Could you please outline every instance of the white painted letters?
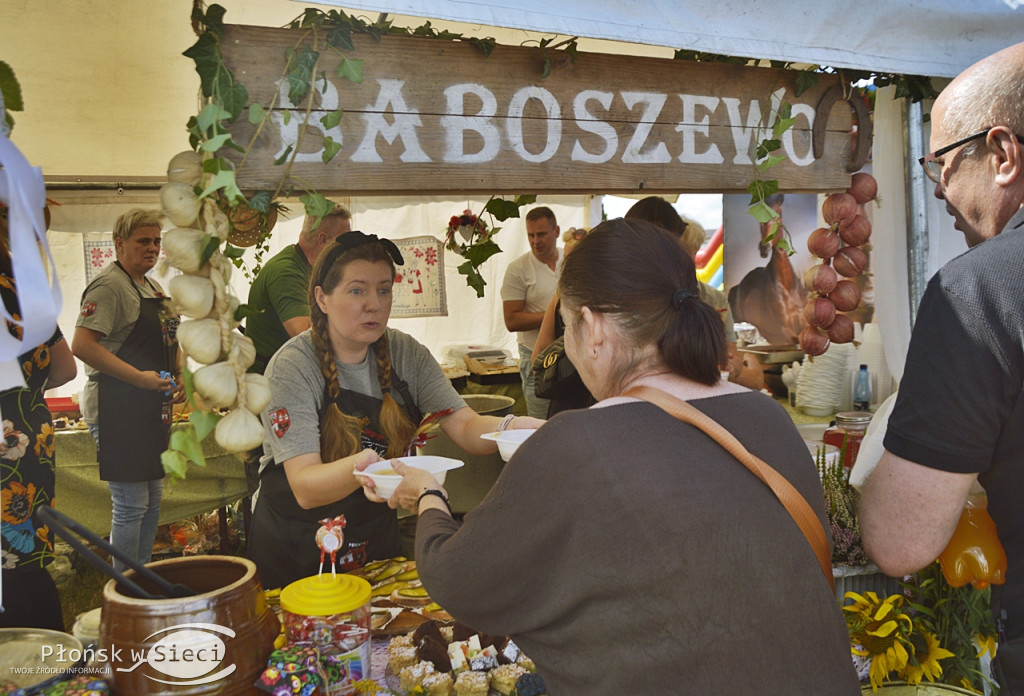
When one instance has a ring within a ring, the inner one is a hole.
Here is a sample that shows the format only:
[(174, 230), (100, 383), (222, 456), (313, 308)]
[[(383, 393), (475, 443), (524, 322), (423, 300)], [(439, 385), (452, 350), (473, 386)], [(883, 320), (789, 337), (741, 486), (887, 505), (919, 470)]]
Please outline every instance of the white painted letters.
[[(679, 161), (685, 163), (720, 164), (725, 162), (717, 146), (713, 144), (704, 152), (697, 153), (695, 135), (699, 133), (705, 137), (709, 136), (710, 115), (714, 113), (719, 101), (719, 97), (687, 94), (679, 94), (683, 107), (682, 121), (676, 126), (676, 131), (682, 133), (682, 150), (678, 157)], [(704, 107), (708, 112), (698, 119), (697, 107)]]
[[(548, 90), (530, 85), (519, 90), (511, 98), (508, 111), (507, 132), (512, 150), (526, 161), (537, 163), (547, 161), (555, 155), (561, 142), (562, 123), (560, 107), (555, 97)], [(533, 154), (527, 149), (523, 140), (522, 124), (526, 105), (531, 98), (540, 101), (546, 113), (547, 135), (545, 146), (541, 153)]]
[[(446, 102), (446, 116), (440, 117), (440, 124), (444, 131), (445, 152), (443, 158), (445, 162), (456, 163), (480, 163), (492, 161), (500, 150), (500, 132), (492, 120), (497, 111), (497, 102), (493, 93), (485, 87), (476, 84), (464, 83), (449, 86), (444, 91)], [(479, 151), (467, 154), (464, 149), (464, 131), (476, 132), (483, 140), (483, 145)], [(481, 100), (481, 108), (475, 116), (466, 116), (464, 100), (466, 94), (473, 94)]]
[(622, 97), (627, 107), (631, 110), (638, 104), (645, 103), (646, 107), (636, 121), (634, 133), (622, 155), (622, 162), (627, 163), (649, 164), (654, 163), (665, 163), (671, 161), (671, 157), (664, 143), (660, 142), (645, 152), (644, 147), (654, 125), (667, 99), (667, 94), (637, 92), (623, 92)]
[(576, 124), (581, 130), (592, 133), (605, 140), (606, 146), (602, 153), (593, 154), (585, 150), (579, 140), (575, 140), (571, 156), (572, 160), (595, 164), (607, 162), (614, 156), (618, 148), (618, 135), (613, 127), (593, 115), (587, 108), (587, 101), (592, 100), (596, 101), (606, 110), (610, 108), (614, 96), (613, 92), (603, 92), (595, 90), (585, 90), (576, 95), (574, 102), (574, 113)]
[[(361, 144), (352, 156), (352, 161), (378, 163), (383, 161), (376, 149), (376, 137), (381, 136), (390, 145), (394, 143), (397, 137), (402, 139), (405, 149), (400, 158), (402, 162), (427, 162), (431, 161), (419, 144), (416, 128), (423, 125), (417, 111), (407, 106), (401, 90), (405, 80), (385, 79), (378, 79), (380, 89), (376, 105), (365, 107), (367, 113), (361, 114), (365, 124), (365, 130)], [(393, 110), (392, 123), (388, 123), (386, 115), (389, 105)]]

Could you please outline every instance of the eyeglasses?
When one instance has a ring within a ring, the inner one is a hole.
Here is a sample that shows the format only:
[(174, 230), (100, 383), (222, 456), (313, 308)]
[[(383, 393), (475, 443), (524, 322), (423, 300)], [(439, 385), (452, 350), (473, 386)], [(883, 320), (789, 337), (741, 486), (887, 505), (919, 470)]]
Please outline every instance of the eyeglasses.
[[(941, 175), (944, 164), (939, 158), (947, 153), (972, 141), (986, 136), (995, 127), (988, 127), (983, 130), (937, 150), (918, 159), (918, 161), (924, 169), (926, 176), (932, 181), (936, 183), (940, 183)], [(1015, 137), (1019, 142), (1024, 143), (1024, 138), (1015, 134)]]

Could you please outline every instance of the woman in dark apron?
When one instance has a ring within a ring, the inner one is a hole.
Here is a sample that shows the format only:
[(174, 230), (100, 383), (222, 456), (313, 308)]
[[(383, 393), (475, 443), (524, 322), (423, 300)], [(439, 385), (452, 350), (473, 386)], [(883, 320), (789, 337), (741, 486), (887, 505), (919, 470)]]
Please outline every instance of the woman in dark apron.
[[(132, 211), (119, 219), (115, 229), (116, 262), (86, 287), (73, 344), (74, 354), (96, 371), (90, 378), (96, 383), (98, 408), (88, 425), (96, 441), (101, 480), (108, 481), (113, 506), (111, 542), (120, 551), (144, 564), (150, 561), (158, 524), (164, 473), (160, 458), (168, 443), (173, 402), (182, 398), (172, 385), (170, 375), (177, 373), (177, 316), (170, 311), (160, 287), (144, 275), (155, 265), (160, 245), (160, 228), (150, 215), (159, 211)], [(130, 317), (108, 317), (133, 293), (140, 306), (132, 328), (120, 346), (110, 351), (100, 340), (127, 327)], [(124, 564), (115, 559), (115, 566), (123, 570)], [(127, 237), (117, 234), (127, 228)], [(112, 331), (104, 331), (113, 320)]]
[[(260, 484), (256, 497), (248, 544), (248, 556), (257, 563), (264, 588), (275, 588), (322, 571), (356, 569), (369, 560), (392, 557), (400, 553), (397, 514), (385, 504), (368, 501), (355, 474), (376, 460), (406, 454), (422, 415), (453, 409), (441, 423), (442, 430), (465, 451), (483, 454), (495, 451), (495, 444), (479, 437), (502, 427), (502, 419), (480, 415), (466, 405), (425, 347), (401, 332), (387, 328), (397, 264), (404, 261), (394, 243), (355, 231), (341, 235), (322, 252), (312, 272), (310, 298), (312, 328), (286, 343), (271, 360), (267, 372), (273, 397), (263, 416), (265, 435)], [(316, 534), (325, 520), (337, 529), (337, 517), (344, 516), (344, 544), (332, 558), (327, 553), (322, 560)], [(519, 427), (537, 427), (542, 421), (519, 417)]]

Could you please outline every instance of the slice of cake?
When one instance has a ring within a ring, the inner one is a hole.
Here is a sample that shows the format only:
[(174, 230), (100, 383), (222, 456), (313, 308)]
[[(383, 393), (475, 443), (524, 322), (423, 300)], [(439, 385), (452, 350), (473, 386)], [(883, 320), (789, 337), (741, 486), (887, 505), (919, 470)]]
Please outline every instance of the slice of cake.
[(450, 674), (439, 672), (435, 672), (424, 677), (421, 684), (423, 688), (428, 696), (452, 696), (453, 681)]
[(488, 696), (490, 680), (486, 673), (480, 672), (465, 671), (459, 673), (454, 683), (454, 690), (455, 696)]
[(505, 696), (507, 696), (513, 690), (518, 679), (528, 671), (516, 664), (500, 665), (490, 672), (491, 686)]
[(418, 663), (404, 668), (400, 671), (400, 683), (402, 690), (409, 692), (418, 686), (422, 685), (423, 679), (427, 676), (436, 672), (432, 663), (424, 661)]

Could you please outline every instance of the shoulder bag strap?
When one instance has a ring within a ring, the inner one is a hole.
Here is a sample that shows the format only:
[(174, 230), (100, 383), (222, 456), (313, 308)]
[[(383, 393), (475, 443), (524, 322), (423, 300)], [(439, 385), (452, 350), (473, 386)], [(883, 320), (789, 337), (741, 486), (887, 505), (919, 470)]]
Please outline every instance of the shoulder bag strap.
[(804, 497), (788, 480), (772, 467), (751, 453), (730, 433), (720, 424), (690, 404), (659, 389), (643, 386), (635, 386), (626, 391), (622, 395), (647, 401), (659, 407), (678, 419), (702, 430), (742, 463), (771, 489), (797, 524), (815, 553), (830, 587), (835, 588), (829, 546), (823, 526)]

